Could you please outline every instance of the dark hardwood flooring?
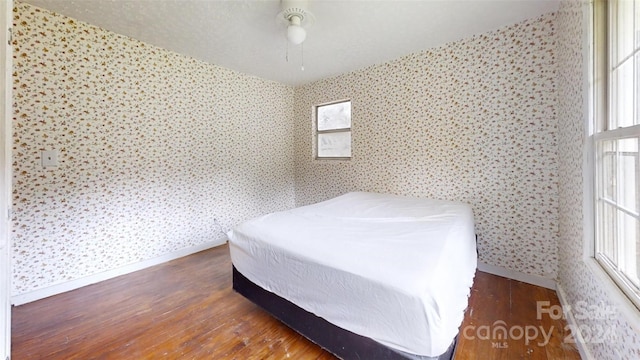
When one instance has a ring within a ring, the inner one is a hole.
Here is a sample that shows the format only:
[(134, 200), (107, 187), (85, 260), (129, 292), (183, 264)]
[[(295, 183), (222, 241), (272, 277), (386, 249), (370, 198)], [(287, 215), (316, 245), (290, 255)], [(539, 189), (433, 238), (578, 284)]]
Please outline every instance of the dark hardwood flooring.
[(460, 329), (459, 340), (454, 359), (459, 360), (484, 359), (537, 359), (541, 360), (564, 359), (579, 359), (581, 358), (563, 319), (553, 320), (547, 313), (538, 314), (537, 301), (549, 302), (539, 305), (544, 309), (560, 305), (556, 292), (549, 289), (477, 271), (464, 321)]
[[(12, 359), (250, 359), (335, 359), (333, 356), (280, 323), (231, 289), (231, 264), (227, 246), (221, 246), (153, 267), (69, 292), (13, 308), (12, 339)], [(572, 344), (564, 344), (564, 323), (546, 318), (536, 319), (536, 299), (559, 303), (553, 291), (484, 273), (478, 272), (463, 327), (470, 326), (466, 337), (461, 333), (456, 359), (580, 359)], [(508, 326), (533, 325), (556, 329), (550, 342), (546, 346), (526, 345), (524, 339), (496, 343), (495, 339), (483, 340), (476, 329), (483, 325), (492, 326), (496, 320), (504, 320)]]

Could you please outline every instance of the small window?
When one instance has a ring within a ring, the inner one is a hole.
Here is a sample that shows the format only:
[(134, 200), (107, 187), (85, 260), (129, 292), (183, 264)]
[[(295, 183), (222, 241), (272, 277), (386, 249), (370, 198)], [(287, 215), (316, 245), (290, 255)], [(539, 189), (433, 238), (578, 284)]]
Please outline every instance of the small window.
[(317, 158), (322, 159), (351, 159), (351, 100), (326, 104), (316, 106), (316, 126)]
[(636, 306), (640, 308), (640, 155), (640, 29), (640, 0), (612, 0), (595, 3), (595, 48), (594, 61), (596, 73), (595, 79), (603, 79), (595, 89), (596, 111), (594, 157), (596, 161), (595, 172), (596, 195), (595, 221), (596, 229), (595, 258)]

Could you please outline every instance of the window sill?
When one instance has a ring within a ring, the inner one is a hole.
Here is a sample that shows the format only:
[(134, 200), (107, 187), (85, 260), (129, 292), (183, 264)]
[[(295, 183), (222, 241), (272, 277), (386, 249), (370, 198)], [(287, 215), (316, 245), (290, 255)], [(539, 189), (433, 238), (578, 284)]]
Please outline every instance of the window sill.
[(619, 313), (633, 328), (636, 332), (640, 331), (640, 311), (632, 302), (609, 275), (601, 266), (596, 259), (587, 256), (584, 261), (588, 269), (596, 278), (602, 286), (607, 295), (607, 299), (611, 300), (611, 304), (615, 306)]
[(353, 158), (345, 157), (316, 157), (313, 159), (321, 161), (348, 161), (352, 159)]

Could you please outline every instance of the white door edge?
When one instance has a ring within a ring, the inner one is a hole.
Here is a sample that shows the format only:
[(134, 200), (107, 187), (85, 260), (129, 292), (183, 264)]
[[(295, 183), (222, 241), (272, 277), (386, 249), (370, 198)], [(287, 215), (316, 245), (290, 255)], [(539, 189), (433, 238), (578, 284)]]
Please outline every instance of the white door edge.
[(9, 359), (11, 354), (11, 307), (10, 303), (11, 281), (11, 272), (10, 255), (11, 245), (10, 230), (11, 222), (10, 218), (12, 169), (11, 163), (12, 141), (11, 129), (12, 125), (12, 68), (12, 48), (10, 44), (10, 31), (12, 19), (13, 0), (0, 0), (0, 82), (3, 86), (0, 92), (0, 113), (2, 117), (0, 136), (0, 167), (2, 167), (2, 176), (0, 176), (0, 340), (3, 344), (0, 348), (0, 360)]

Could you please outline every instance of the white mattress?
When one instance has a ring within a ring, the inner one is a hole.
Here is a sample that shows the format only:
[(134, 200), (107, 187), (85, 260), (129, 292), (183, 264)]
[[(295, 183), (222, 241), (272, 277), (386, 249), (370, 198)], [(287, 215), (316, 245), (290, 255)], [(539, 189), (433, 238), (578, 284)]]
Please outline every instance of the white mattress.
[(231, 258), (236, 269), (254, 283), (284, 298), (342, 328), (373, 339), (389, 347), (421, 356), (438, 356), (447, 350), (461, 325), (477, 265), (473, 215), (469, 205), (463, 203), (360, 192), (354, 192), (316, 204), (266, 215), (245, 222), (229, 232)]

